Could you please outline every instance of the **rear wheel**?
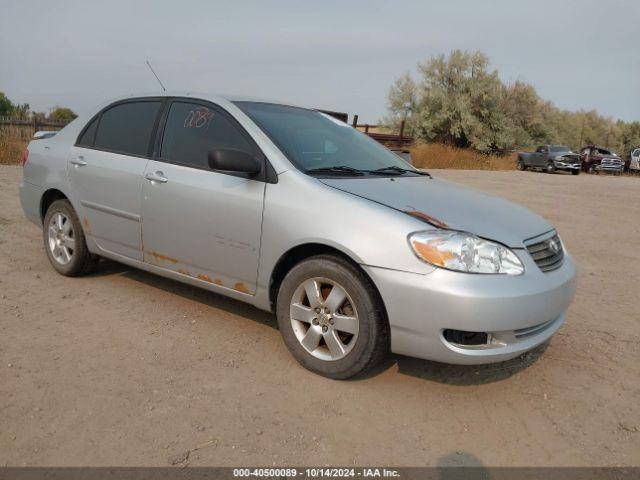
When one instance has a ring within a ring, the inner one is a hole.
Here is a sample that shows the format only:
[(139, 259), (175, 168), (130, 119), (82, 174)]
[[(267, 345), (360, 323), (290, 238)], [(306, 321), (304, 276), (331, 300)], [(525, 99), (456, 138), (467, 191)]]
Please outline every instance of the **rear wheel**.
[(76, 213), (68, 200), (57, 200), (50, 205), (45, 215), (43, 226), (43, 237), (45, 249), (50, 262), (56, 271), (65, 276), (79, 276), (90, 272), (98, 262), (98, 258), (88, 251), (84, 234)]
[(527, 169), (527, 167), (521, 159), (519, 159), (517, 163), (517, 169), (520, 171), (526, 171)]
[(596, 172), (595, 165), (590, 165), (588, 168), (587, 172), (590, 174), (595, 174)]
[(293, 267), (285, 277), (278, 292), (276, 310), (279, 328), (286, 345), (298, 362), (307, 369), (329, 378), (344, 379), (363, 373), (383, 359), (389, 350), (389, 330), (381, 300), (375, 288), (363, 273), (347, 261), (338, 256), (330, 255), (319, 255), (305, 260)]

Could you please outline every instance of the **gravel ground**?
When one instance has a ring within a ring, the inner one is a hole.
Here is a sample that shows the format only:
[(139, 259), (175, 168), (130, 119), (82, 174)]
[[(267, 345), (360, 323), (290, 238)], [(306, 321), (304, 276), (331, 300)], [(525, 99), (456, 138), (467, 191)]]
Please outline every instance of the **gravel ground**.
[(364, 379), (338, 382), (315, 376), (296, 364), (283, 346), (272, 315), (234, 301), (108, 261), (92, 276), (76, 279), (61, 277), (50, 267), (44, 253), (39, 229), (23, 218), (16, 191), (21, 175), (21, 168), (0, 165), (0, 465), (329, 465), (640, 465), (640, 208), (640, 180), (626, 177), (551, 175), (523, 172), (438, 171), (433, 174), (524, 203), (556, 225), (579, 269), (577, 294), (566, 323), (548, 345), (507, 363), (477, 367), (451, 366), (396, 356)]

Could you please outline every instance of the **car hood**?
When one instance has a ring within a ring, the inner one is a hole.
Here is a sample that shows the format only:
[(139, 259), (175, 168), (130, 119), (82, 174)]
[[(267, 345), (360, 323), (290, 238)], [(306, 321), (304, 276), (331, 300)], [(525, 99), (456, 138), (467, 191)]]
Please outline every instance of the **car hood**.
[(413, 212), (413, 215), (436, 226), (469, 232), (484, 238), (494, 240), (514, 248), (522, 248), (524, 240), (540, 235), (554, 229), (546, 220), (526, 208), (498, 197), (450, 182), (423, 176), (397, 176), (397, 177), (353, 178), (323, 178), (319, 180), (326, 185), (404, 212)]
[(555, 157), (563, 157), (564, 161), (576, 162), (580, 161), (580, 157), (579, 154), (572, 152), (565, 152), (555, 155)]

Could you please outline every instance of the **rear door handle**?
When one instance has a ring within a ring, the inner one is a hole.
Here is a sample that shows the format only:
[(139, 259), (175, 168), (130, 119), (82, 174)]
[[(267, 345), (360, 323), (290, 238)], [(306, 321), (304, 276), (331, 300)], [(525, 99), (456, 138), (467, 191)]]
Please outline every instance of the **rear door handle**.
[(158, 171), (154, 172), (150, 172), (146, 174), (145, 173), (145, 178), (151, 182), (164, 183), (168, 182), (168, 178), (163, 175), (165, 174), (161, 171)]
[(73, 165), (80, 166), (85, 166), (88, 164), (87, 163), (82, 155), (80, 155), (70, 161)]

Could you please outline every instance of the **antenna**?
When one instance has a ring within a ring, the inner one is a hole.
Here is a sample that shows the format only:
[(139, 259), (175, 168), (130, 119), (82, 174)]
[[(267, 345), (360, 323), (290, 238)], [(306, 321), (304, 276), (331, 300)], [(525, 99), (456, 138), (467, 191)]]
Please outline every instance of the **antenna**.
[(163, 91), (167, 91), (165, 87), (152, 67), (149, 61), (147, 59), (146, 63), (153, 74), (159, 83), (162, 88)]

